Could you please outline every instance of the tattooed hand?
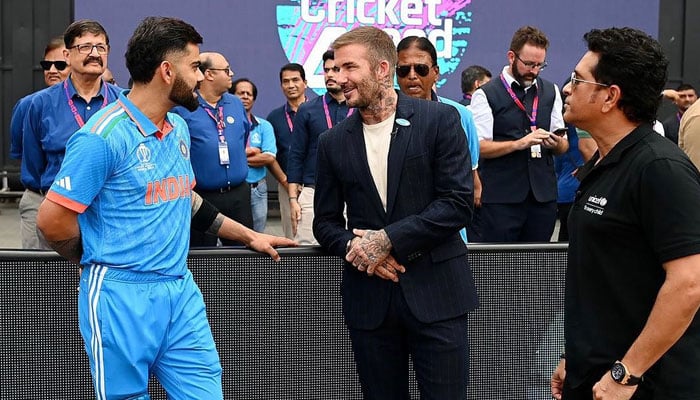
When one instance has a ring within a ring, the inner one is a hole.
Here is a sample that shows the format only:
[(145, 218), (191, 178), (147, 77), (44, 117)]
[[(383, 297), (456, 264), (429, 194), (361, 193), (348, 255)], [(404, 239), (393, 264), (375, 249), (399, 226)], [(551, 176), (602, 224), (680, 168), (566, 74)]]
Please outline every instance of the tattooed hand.
[(397, 272), (405, 272), (405, 268), (400, 264), (390, 255), (391, 243), (385, 231), (363, 230), (354, 229), (353, 232), (357, 237), (351, 242), (350, 249), (346, 255), (346, 260), (351, 263), (360, 271), (366, 271), (369, 276), (376, 274), (382, 278), (398, 281), (398, 276)]

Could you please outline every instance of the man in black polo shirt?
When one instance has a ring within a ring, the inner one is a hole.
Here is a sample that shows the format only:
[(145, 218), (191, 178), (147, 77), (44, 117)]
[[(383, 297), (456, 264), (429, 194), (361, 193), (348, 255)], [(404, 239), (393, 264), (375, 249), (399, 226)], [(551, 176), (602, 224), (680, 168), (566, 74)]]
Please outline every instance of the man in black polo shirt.
[(566, 97), (564, 119), (589, 132), (598, 145), (598, 153), (577, 173), (581, 183), (569, 217), (570, 238), (565, 301), (565, 353), (552, 378), (552, 394), (555, 399), (700, 399), (700, 322), (695, 316), (700, 303), (700, 177), (697, 170), (675, 145), (651, 130), (667, 75), (668, 62), (658, 42), (644, 33), (630, 28), (591, 30), (584, 36), (589, 51), (582, 57), (564, 90)]

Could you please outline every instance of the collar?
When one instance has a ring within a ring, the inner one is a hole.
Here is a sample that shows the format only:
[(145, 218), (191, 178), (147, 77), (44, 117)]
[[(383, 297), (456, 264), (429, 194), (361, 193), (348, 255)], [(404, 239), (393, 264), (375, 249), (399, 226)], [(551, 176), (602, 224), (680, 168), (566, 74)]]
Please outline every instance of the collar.
[(323, 96), (323, 101), (327, 104), (331, 104), (329, 103), (333, 102), (339, 105), (343, 105), (347, 103), (345, 102), (347, 101), (339, 102), (327, 91)]
[[(512, 85), (513, 82), (516, 82), (520, 87), (520, 83), (516, 81), (514, 77), (508, 72), (509, 66), (507, 65), (503, 68), (502, 72), (505, 79), (508, 84), (508, 85)], [(539, 79), (539, 76), (534, 80), (532, 85), (525, 88), (524, 89), (526, 90), (533, 86), (537, 87), (537, 83)]]
[(251, 112), (250, 117), (251, 128), (253, 128), (259, 125), (259, 122), (257, 118), (254, 114), (252, 114)]
[[(66, 79), (67, 84), (68, 92), (71, 98), (73, 98), (80, 97), (72, 81), (72, 72)], [(97, 93), (93, 98), (103, 98), (103, 87), (104, 83), (102, 79), (100, 77), (100, 86)], [(56, 86), (62, 86), (62, 82), (61, 82)]]
[(618, 163), (626, 151), (634, 146), (640, 141), (651, 134), (657, 134), (653, 129), (651, 124), (647, 123), (642, 123), (633, 130), (618, 142), (605, 157), (596, 165), (600, 157), (600, 153), (596, 152), (589, 162), (585, 164), (585, 165), (577, 176), (581, 181), (594, 170), (606, 166)]
[(131, 90), (125, 90), (119, 94), (119, 102), (131, 120), (135, 123), (141, 134), (145, 137), (152, 135), (160, 136), (161, 137), (168, 134), (173, 129), (173, 125), (168, 120), (168, 115), (165, 116), (163, 131), (161, 132), (156, 125), (131, 102), (127, 97), (130, 91)]
[(215, 107), (212, 107), (201, 95), (199, 89), (198, 89), (194, 92), (196, 92), (198, 100), (201, 106), (206, 108), (215, 109), (223, 105), (223, 104), (227, 104), (230, 103), (230, 98), (226, 97), (228, 96), (226, 95), (233, 96), (228, 93), (223, 93), (221, 97), (218, 102), (217, 102)]

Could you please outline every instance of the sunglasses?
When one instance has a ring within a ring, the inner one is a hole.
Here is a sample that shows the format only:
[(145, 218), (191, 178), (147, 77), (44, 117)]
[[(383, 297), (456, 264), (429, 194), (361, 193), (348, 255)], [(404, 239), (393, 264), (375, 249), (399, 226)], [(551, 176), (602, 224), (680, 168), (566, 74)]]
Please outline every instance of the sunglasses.
[(39, 62), (43, 70), (47, 71), (51, 69), (52, 66), (55, 66), (57, 70), (62, 71), (67, 67), (67, 62), (65, 61), (50, 61), (44, 60)]
[(403, 78), (407, 76), (410, 72), (412, 68), (419, 76), (423, 77), (427, 76), (430, 70), (431, 66), (424, 64), (412, 64), (410, 65), (396, 66), (396, 72), (399, 78)]

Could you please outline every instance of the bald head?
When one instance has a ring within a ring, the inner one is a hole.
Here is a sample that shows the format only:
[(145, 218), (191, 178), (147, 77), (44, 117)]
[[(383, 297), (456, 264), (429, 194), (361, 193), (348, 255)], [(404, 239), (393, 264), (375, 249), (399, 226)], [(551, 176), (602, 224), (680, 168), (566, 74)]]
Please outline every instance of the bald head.
[(218, 95), (225, 93), (232, 85), (232, 80), (233, 72), (228, 61), (221, 53), (213, 52), (204, 52), (200, 54), (200, 69), (204, 75), (204, 79), (200, 84), (200, 88), (206, 91), (210, 91)]

